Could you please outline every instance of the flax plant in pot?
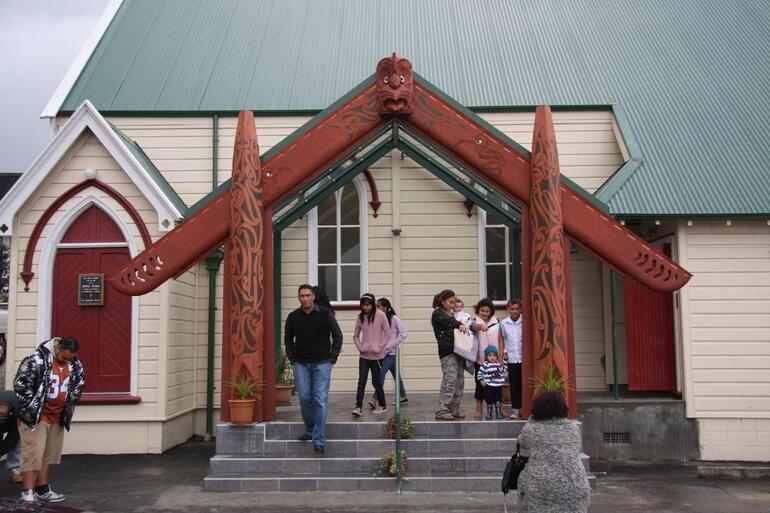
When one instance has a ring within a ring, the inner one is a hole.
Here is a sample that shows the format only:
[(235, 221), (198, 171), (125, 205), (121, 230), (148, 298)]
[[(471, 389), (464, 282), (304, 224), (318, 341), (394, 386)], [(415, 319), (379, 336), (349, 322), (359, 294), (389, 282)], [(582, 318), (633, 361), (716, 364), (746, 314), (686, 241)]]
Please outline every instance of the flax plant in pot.
[(227, 385), (231, 390), (235, 398), (229, 399), (229, 403), (231, 415), (231, 422), (234, 424), (248, 424), (253, 421), (256, 399), (261, 399), (260, 386), (248, 372), (241, 370), (235, 378), (227, 382)]
[(276, 406), (283, 406), (290, 405), (290, 400), (294, 389), (293, 368), (283, 349), (282, 348), (279, 360), (276, 370)]

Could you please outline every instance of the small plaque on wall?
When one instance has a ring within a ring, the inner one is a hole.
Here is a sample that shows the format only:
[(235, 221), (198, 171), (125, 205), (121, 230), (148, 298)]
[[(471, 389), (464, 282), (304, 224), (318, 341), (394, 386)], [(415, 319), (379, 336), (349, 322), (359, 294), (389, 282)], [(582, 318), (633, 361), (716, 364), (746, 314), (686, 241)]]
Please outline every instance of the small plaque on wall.
[(102, 306), (104, 303), (104, 274), (79, 274), (79, 285), (78, 289), (79, 293), (79, 306)]

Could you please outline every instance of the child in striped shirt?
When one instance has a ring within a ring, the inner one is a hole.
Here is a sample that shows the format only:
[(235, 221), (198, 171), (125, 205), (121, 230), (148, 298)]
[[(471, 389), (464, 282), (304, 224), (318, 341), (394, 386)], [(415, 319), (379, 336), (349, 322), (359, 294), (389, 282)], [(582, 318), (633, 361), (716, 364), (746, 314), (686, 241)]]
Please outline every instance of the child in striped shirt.
[(502, 387), (504, 386), (505, 368), (498, 360), (498, 349), (494, 345), (490, 345), (485, 348), (484, 353), (485, 361), (482, 363), (477, 375), (480, 384), (484, 389), (484, 400), (487, 406), (487, 411), (486, 420), (493, 420), (493, 407), (496, 420), (503, 419), (501, 408), (502, 396)]

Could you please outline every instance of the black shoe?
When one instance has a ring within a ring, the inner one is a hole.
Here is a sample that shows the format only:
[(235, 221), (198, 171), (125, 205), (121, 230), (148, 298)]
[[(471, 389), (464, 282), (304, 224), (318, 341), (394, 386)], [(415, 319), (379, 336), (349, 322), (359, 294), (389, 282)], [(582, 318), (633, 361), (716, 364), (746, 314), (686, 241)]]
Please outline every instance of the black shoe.
[(312, 436), (306, 433), (297, 438), (300, 441), (308, 441), (312, 440)]
[(314, 452), (321, 454), (325, 453), (324, 452), (324, 446), (318, 445), (314, 445), (313, 448)]

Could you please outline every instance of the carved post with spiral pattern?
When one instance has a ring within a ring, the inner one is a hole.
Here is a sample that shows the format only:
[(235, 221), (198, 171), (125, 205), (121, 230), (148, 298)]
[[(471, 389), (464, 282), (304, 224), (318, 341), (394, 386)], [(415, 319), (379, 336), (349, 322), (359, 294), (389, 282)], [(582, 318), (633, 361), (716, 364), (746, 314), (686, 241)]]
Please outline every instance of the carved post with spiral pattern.
[[(230, 379), (235, 378), (239, 372), (248, 372), (262, 388), (264, 380), (264, 303), (265, 299), (263, 239), (264, 235), (263, 189), (258, 142), (253, 112), (241, 110), (236, 131), (230, 194), (230, 229), (228, 243), (228, 267), (226, 293), (224, 328), (227, 332), (225, 354), (229, 354), (229, 362), (224, 360), (229, 370)], [(258, 398), (255, 421), (262, 420), (262, 404)]]
[[(568, 262), (565, 256), (565, 239), (563, 227), (560, 175), (555, 132), (549, 106), (538, 106), (536, 110), (531, 157), (530, 196), (530, 292), (529, 307), (532, 339), (533, 374), (535, 378), (543, 379), (549, 365), (553, 365), (558, 376), (565, 377), (569, 374), (568, 345), (572, 338), (569, 333), (566, 279), (568, 275), (565, 268)], [(524, 390), (531, 390), (529, 383), (524, 383)]]

